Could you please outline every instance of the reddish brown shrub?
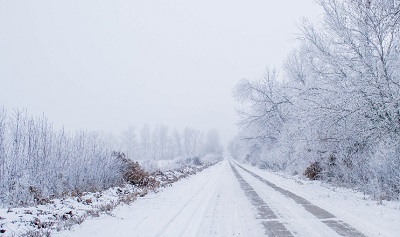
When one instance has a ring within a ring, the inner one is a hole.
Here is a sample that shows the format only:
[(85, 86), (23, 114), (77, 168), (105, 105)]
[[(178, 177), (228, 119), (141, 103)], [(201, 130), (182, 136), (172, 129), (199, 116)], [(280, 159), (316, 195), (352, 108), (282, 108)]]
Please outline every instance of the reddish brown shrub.
[(127, 182), (133, 185), (135, 185), (139, 187), (145, 187), (153, 189), (157, 188), (159, 186), (159, 182), (155, 179), (147, 172), (140, 166), (138, 162), (130, 160), (131, 159), (126, 158), (125, 154), (121, 152), (114, 152), (114, 156), (121, 161), (122, 161), (122, 167), (121, 172), (122, 170), (123, 179)]
[(320, 178), (323, 170), (319, 162), (317, 161), (312, 163), (311, 163), (309, 167), (307, 167), (303, 175), (312, 180), (316, 180)]

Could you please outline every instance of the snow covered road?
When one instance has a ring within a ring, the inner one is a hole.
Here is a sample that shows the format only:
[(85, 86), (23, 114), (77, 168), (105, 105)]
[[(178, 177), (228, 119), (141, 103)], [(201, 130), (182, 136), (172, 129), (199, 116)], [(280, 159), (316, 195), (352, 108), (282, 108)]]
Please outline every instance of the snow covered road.
[[(155, 194), (151, 194), (141, 198), (129, 206), (120, 206), (113, 212), (113, 216), (106, 216), (85, 221), (82, 225), (74, 227), (72, 231), (57, 232), (56, 236), (122, 236), (279, 236), (283, 237), (294, 236), (393, 236), (398, 229), (381, 230), (387, 226), (370, 227), (372, 223), (365, 223), (365, 219), (352, 219), (344, 214), (351, 210), (343, 210), (338, 205), (332, 212), (329, 206), (321, 202), (317, 205), (300, 195), (302, 187), (294, 187), (296, 194), (291, 190), (287, 190), (294, 185), (281, 177), (274, 175), (269, 178), (275, 181), (267, 180), (267, 172), (253, 167), (240, 165), (225, 160), (187, 179), (181, 181)], [(343, 204), (344, 209), (349, 206)]]

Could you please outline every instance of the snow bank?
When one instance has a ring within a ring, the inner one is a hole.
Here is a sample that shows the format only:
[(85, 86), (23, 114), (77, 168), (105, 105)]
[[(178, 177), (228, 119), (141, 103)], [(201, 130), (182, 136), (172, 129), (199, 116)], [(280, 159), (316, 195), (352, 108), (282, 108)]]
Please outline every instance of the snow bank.
[(111, 215), (111, 212), (117, 205), (128, 204), (135, 201), (138, 196), (142, 197), (151, 192), (158, 192), (160, 188), (166, 187), (181, 179), (197, 173), (212, 165), (210, 162), (205, 164), (187, 166), (176, 169), (163, 172), (159, 171), (153, 173), (150, 175), (160, 183), (157, 189), (142, 187), (127, 184), (121, 187), (114, 187), (104, 191), (91, 193), (87, 192), (74, 196), (51, 200), (46, 204), (33, 207), (0, 209), (0, 237), (17, 236), (49, 236), (51, 232), (64, 230), (65, 229), (70, 229), (73, 225), (80, 224), (88, 217), (98, 217), (101, 215)]

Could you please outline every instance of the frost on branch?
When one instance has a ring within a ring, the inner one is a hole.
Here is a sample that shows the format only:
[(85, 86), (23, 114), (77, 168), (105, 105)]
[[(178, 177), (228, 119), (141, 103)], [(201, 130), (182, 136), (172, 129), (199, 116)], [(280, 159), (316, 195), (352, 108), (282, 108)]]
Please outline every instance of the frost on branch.
[[(318, 26), (304, 20), (299, 38), (301, 45), (289, 55), (280, 77), (276, 72), (267, 71), (265, 76), (257, 80), (244, 80), (236, 86), (235, 96), (242, 106), (238, 108), (240, 119), (241, 132), (231, 145), (231, 150), (238, 157), (267, 168), (305, 175), (312, 179), (318, 178), (342, 185), (360, 188), (378, 198), (393, 199), (400, 199), (400, 101), (400, 2), (393, 0), (356, 0), (352, 1), (336, 0), (318, 0), (324, 11), (323, 20)], [(335, 159), (331, 160), (332, 154)]]

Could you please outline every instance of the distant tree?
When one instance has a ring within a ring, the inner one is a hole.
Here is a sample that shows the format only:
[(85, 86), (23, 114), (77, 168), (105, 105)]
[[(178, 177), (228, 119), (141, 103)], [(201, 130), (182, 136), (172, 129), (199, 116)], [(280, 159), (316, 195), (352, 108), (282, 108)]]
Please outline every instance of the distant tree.
[(174, 130), (172, 137), (173, 135), (173, 147), (175, 147), (175, 155), (176, 157), (184, 155), (183, 154), (182, 141), (182, 137), (180, 133), (176, 130)]
[(185, 155), (190, 156), (195, 156), (200, 154), (199, 151), (200, 151), (203, 144), (202, 145), (203, 142), (201, 133), (197, 130), (190, 128), (185, 128), (183, 134), (183, 143), (184, 147)]
[(138, 157), (138, 143), (137, 139), (136, 130), (134, 127), (130, 126), (130, 127), (122, 132), (121, 141), (122, 139), (122, 150), (124, 151), (128, 158), (133, 159), (137, 159)]
[(210, 153), (221, 154), (223, 149), (220, 142), (220, 138), (219, 134), (217, 130), (213, 129), (214, 130), (210, 130), (207, 134), (203, 149), (205, 154)]
[(150, 159), (151, 155), (150, 138), (151, 140), (150, 131), (150, 126), (147, 124), (146, 124), (141, 128), (140, 135), (140, 147), (141, 153), (140, 151), (141, 157), (141, 159)]

